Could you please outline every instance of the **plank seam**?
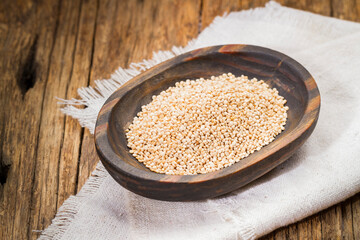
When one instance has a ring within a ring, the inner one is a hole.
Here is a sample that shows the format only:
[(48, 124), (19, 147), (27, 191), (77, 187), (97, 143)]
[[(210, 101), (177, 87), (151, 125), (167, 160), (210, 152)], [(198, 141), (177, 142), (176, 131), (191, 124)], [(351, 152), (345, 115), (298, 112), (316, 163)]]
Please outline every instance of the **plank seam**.
[(198, 29), (198, 36), (201, 32), (202, 26), (202, 20), (203, 4), (203, 0), (200, 0), (199, 12), (199, 16)]
[[(88, 77), (87, 85), (90, 85), (91, 77), (91, 72), (93, 67), (93, 63), (95, 48), (95, 43), (97, 26), (98, 14), (99, 4), (99, 0), (97, 0), (96, 3), (97, 4), (96, 6), (95, 19), (93, 35), (92, 40), (92, 48), (91, 52), (89, 69), (88, 73)], [(80, 164), (82, 153), (82, 146), (85, 136), (85, 132), (83, 127), (82, 130), (80, 142), (79, 146), (78, 165), (78, 169), (76, 179), (76, 184), (75, 193), (78, 193), (80, 190), (78, 183), (79, 183), (80, 169)]]
[[(55, 23), (55, 27), (54, 31), (52, 44), (48, 59), (48, 64), (45, 83), (44, 84), (44, 88), (42, 96), (41, 104), (41, 108), (39, 121), (38, 132), (35, 149), (35, 157), (34, 155), (35, 162), (32, 179), (33, 184), (35, 181), (35, 178), (37, 166), (37, 159), (39, 147), (40, 133), (41, 126), (40, 125), (43, 115), (45, 92), (46, 94), (46, 89), (50, 73), (50, 69), (52, 56), (56, 40), (56, 38), (58, 31), (60, 15), (61, 7), (61, 0), (59, 0), (58, 3), (57, 10), (57, 14)], [(30, 225), (33, 216), (30, 215), (28, 222), (28, 237), (31, 238), (31, 223)], [(30, 202), (30, 206), (32, 206), (33, 205), (33, 201), (35, 189), (35, 184), (32, 185), (32, 188)], [(31, 214), (31, 207), (29, 210)], [(40, 219), (38, 219), (38, 223), (39, 221)], [(41, 199), (41, 194), (40, 197)], [(39, 210), (40, 211), (41, 207)], [(39, 217), (40, 218), (40, 214)]]
[[(68, 97), (68, 92), (73, 73), (75, 61), (75, 55), (77, 47), (77, 43), (79, 34), (80, 23), (81, 19), (81, 13), (83, 1), (84, 0), (80, 0), (80, 4), (78, 12), (78, 19), (76, 32), (76, 36), (74, 44), (74, 48), (72, 54), (72, 63), (70, 72), (68, 80), (66, 83), (65, 92), (65, 96)], [(66, 127), (66, 120), (68, 117), (67, 115), (63, 120), (63, 128), (61, 140), (60, 145), (60, 149), (58, 157), (58, 175), (57, 194), (56, 209), (58, 209), (59, 199), (61, 196), (59, 195), (60, 185), (60, 172), (61, 156), (63, 151), (63, 147), (65, 135)], [(80, 133), (81, 135), (81, 130)]]

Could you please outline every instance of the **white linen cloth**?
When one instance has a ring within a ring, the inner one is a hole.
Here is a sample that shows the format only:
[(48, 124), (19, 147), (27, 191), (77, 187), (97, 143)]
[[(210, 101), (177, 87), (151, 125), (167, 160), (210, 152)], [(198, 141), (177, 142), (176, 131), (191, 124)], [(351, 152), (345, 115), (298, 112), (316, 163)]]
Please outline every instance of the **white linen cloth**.
[(127, 70), (120, 68), (111, 79), (97, 82), (98, 95), (90, 88), (78, 90), (82, 100), (67, 100), (67, 104), (83, 104), (89, 107), (84, 110), (78, 110), (71, 106), (64, 108), (64, 112), (79, 119), (80, 123), (93, 131), (96, 116), (104, 100), (120, 85), (141, 71), (182, 52), (202, 47), (223, 44), (250, 44), (263, 46), (285, 53), (305, 66), (315, 78), (321, 94), (321, 107), (319, 121), (312, 135), (295, 155), (274, 170), (243, 188), (225, 196), (214, 199), (192, 202), (166, 202), (144, 198), (126, 190), (113, 180), (100, 163), (92, 176), (77, 195), (69, 198), (60, 209), (52, 224), (41, 234), (41, 239), (254, 239), (281, 227), (295, 222), (346, 199), (360, 191), (360, 24), (322, 16), (281, 6), (274, 2), (269, 2), (265, 8), (230, 13), (226, 16), (216, 18), (213, 23), (185, 48), (174, 48), (170, 51), (155, 53), (153, 59), (138, 64), (134, 64)]

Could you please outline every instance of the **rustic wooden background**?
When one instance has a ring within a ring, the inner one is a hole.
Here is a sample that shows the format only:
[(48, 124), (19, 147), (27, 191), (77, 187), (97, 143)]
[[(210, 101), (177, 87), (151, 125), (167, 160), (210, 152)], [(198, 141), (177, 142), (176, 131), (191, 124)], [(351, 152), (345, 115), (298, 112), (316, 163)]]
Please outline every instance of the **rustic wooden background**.
[[(93, 137), (74, 120), (61, 114), (56, 103), (55, 97), (70, 98), (77, 96), (76, 88), (93, 84), (96, 79), (107, 78), (119, 66), (126, 66), (130, 63), (151, 57), (152, 51), (169, 49), (174, 45), (184, 45), (210, 23), (215, 16), (221, 15), (226, 11), (235, 11), (264, 5), (266, 1), (246, 0), (231, 1), (199, 0), (175, 0), (171, 1), (133, 0), (126, 1), (102, 0), (37, 1), (33, 0), (1, 0), (0, 5), (0, 179), (0, 239), (35, 239), (39, 233), (32, 231), (46, 228), (65, 199), (78, 192), (94, 168), (98, 160), (94, 151)], [(360, 193), (346, 201), (293, 225), (279, 229), (268, 235), (263, 239), (360, 239)], [(284, 5), (342, 19), (360, 22), (360, 0), (343, 1), (339, 0), (312, 1), (280, 0)]]

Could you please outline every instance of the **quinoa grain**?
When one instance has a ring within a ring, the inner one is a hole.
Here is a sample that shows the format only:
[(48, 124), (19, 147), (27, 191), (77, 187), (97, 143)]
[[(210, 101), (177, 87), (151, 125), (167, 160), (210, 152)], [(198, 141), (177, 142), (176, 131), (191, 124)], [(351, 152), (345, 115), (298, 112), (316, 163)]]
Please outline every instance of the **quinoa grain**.
[(175, 87), (171, 87), (157, 95), (152, 97), (152, 102), (144, 106), (134, 119), (132, 123), (126, 131), (126, 135), (130, 151), (137, 160), (153, 171), (159, 173), (183, 175), (212, 172), (231, 165), (273, 141), (278, 134), (283, 130), (286, 123), (288, 106), (284, 106), (286, 101), (275, 88), (271, 89), (264, 81), (255, 79), (250, 80), (245, 76), (237, 77), (229, 73), (207, 79), (188, 80), (175, 83)]

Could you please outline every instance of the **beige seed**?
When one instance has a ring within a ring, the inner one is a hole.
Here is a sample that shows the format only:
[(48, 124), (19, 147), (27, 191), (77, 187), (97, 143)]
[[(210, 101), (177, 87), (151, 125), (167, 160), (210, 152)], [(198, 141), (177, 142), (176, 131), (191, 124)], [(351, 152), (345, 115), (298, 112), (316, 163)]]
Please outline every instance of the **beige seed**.
[(211, 172), (231, 165), (268, 144), (285, 128), (288, 106), (284, 106), (286, 101), (275, 88), (271, 89), (264, 81), (255, 79), (249, 80), (247, 76), (236, 77), (230, 73), (214, 76), (209, 79), (188, 80), (179, 82), (156, 96), (152, 96), (153, 101), (142, 107), (132, 123), (126, 131), (128, 146), (133, 156), (154, 172), (169, 174), (194, 174)]

